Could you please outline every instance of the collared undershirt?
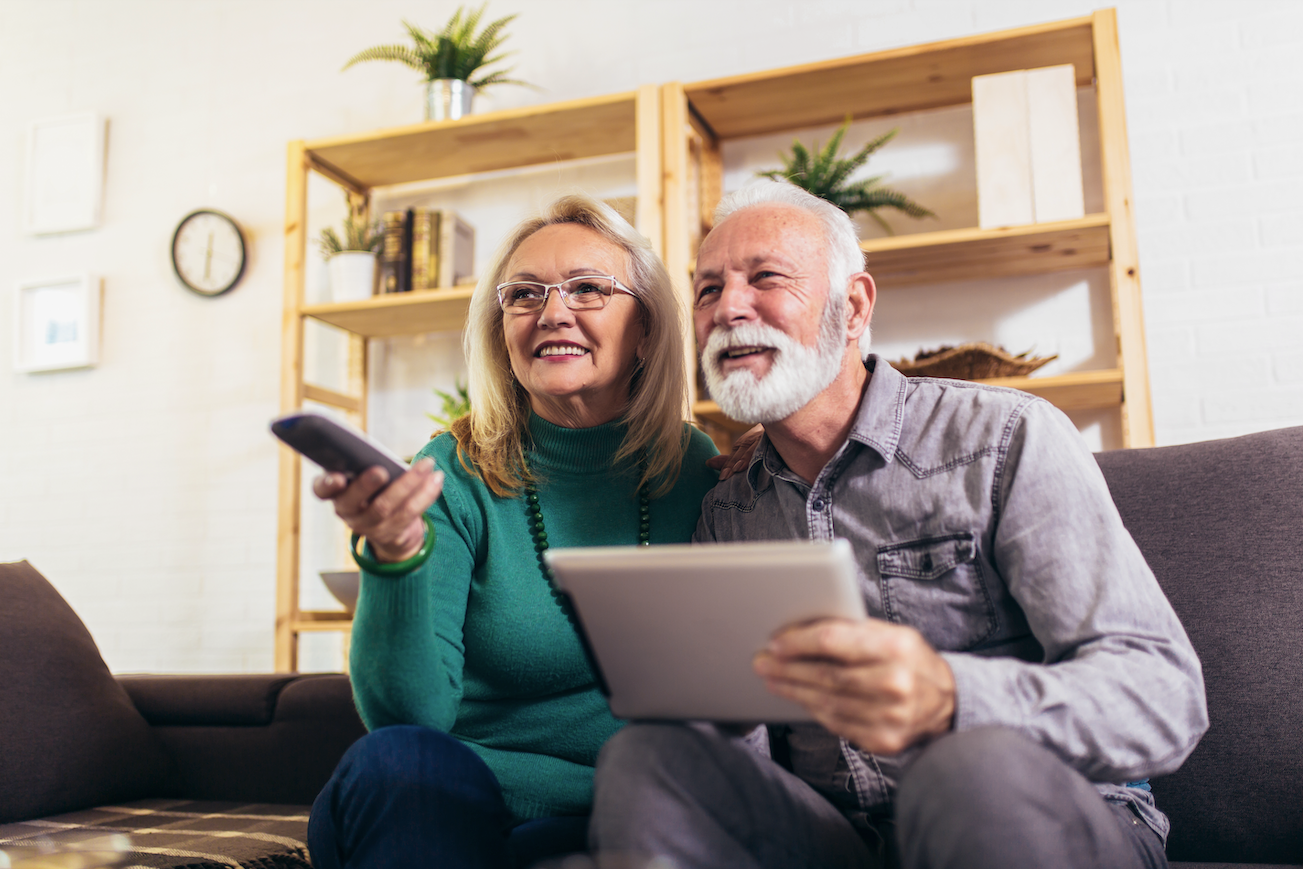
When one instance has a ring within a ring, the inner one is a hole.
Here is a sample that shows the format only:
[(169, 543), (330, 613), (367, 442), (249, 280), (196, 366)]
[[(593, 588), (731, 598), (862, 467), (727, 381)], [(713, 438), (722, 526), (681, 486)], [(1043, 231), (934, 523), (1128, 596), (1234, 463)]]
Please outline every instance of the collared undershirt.
[(856, 811), (859, 807), (851, 782), (850, 770), (840, 750), (838, 738), (818, 724), (810, 723), (789, 724), (787, 731), (787, 741), (792, 772), (806, 782), (839, 809), (845, 812)]

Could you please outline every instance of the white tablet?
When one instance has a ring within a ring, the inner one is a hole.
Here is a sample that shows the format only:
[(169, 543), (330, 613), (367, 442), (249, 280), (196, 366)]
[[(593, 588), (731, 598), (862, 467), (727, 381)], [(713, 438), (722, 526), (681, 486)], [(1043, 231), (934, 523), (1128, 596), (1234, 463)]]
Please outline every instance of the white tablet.
[(864, 618), (866, 614), (848, 541), (780, 542), (548, 549), (545, 554), (559, 588), (569, 595), (613, 714), (624, 719), (783, 723), (812, 720), (803, 707), (770, 693), (752, 669), (752, 657), (783, 627), (825, 617)]

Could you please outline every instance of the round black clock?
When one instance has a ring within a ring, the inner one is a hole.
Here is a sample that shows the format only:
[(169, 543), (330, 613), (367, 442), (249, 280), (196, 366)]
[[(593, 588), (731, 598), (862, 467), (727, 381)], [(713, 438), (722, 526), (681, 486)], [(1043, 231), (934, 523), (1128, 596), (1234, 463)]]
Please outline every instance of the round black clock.
[(179, 280), (190, 290), (204, 296), (216, 296), (231, 290), (241, 278), (246, 264), (246, 251), (244, 237), (237, 223), (226, 214), (210, 209), (199, 209), (185, 216), (177, 227), (172, 240), (171, 255), (174, 270)]

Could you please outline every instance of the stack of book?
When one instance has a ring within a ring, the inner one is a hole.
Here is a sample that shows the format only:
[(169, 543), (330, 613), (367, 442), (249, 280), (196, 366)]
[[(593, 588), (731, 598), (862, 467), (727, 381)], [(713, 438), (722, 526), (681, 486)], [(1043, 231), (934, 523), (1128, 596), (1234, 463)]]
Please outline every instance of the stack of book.
[(410, 208), (405, 211), (388, 211), (383, 214), (384, 241), (380, 256), (379, 292), (384, 293), (422, 291), (449, 288), (471, 282), (474, 275), (474, 229), (453, 211), (427, 208)]

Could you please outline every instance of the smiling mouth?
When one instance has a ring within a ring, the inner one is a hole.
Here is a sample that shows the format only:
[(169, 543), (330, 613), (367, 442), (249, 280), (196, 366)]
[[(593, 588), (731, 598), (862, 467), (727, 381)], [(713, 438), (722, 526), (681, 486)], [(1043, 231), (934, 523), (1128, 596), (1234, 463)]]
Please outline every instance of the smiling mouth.
[(586, 349), (575, 345), (551, 345), (540, 348), (535, 355), (537, 357), (570, 356), (583, 356), (590, 352)]
[(740, 358), (765, 352), (773, 348), (761, 346), (739, 346), (725, 349), (720, 354), (720, 359), (733, 359)]

